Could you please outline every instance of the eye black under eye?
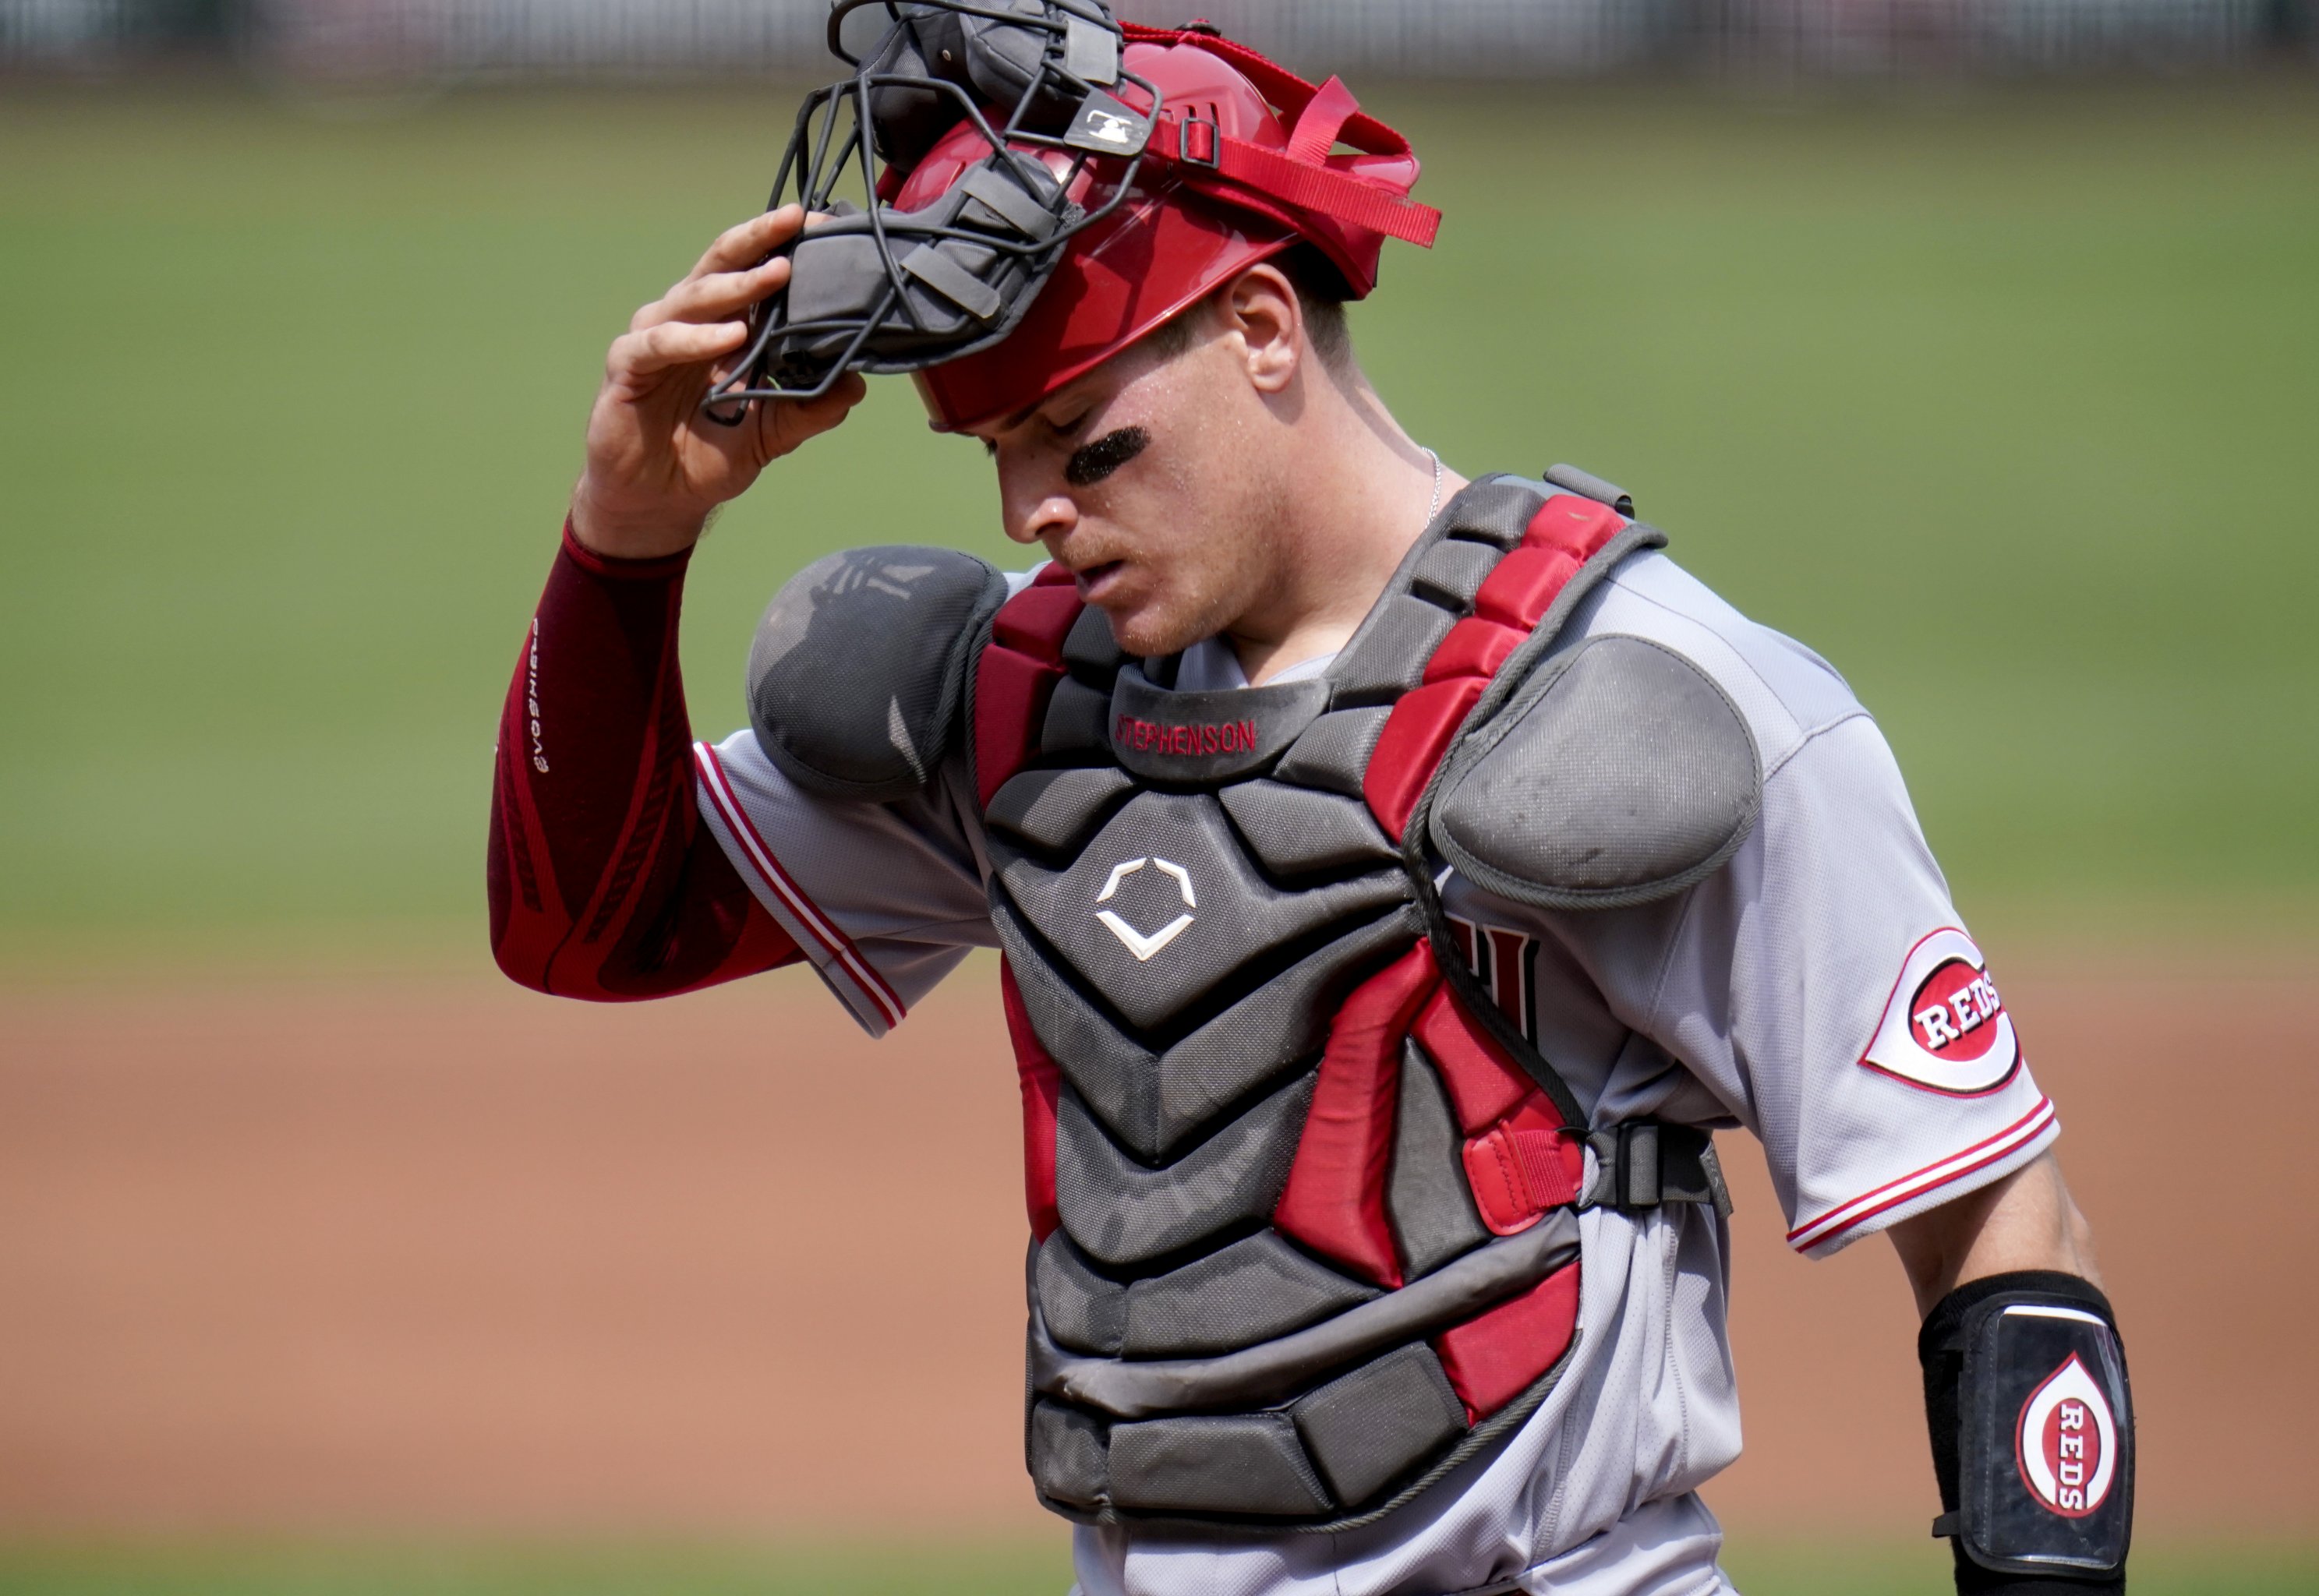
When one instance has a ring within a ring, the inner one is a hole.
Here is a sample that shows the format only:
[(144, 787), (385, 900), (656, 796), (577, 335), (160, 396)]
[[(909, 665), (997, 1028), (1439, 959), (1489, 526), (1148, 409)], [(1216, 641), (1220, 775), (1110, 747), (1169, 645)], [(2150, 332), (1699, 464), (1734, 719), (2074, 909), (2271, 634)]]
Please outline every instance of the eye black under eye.
[(1068, 483), (1082, 488), (1097, 483), (1140, 455), (1150, 443), (1150, 434), (1139, 426), (1129, 426), (1106, 434), (1075, 451), (1067, 463), (1064, 474)]

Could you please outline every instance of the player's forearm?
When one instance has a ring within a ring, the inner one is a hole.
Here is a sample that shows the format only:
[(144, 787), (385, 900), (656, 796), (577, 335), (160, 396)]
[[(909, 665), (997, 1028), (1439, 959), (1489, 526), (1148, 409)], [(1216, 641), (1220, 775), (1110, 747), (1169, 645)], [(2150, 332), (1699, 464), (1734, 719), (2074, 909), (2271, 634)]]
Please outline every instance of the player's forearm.
[(690, 734), (676, 652), (684, 557), (637, 563), (609, 562), (565, 538), (519, 659), (503, 712), (496, 765), (488, 875), (494, 954), (505, 973), (523, 985), (558, 995), (609, 999), (661, 996), (763, 969), (794, 956), (795, 948), (754, 901), (696, 815), (690, 773)]
[(1927, 1313), (1958, 1285), (2016, 1270), (2050, 1270), (2081, 1277), (2099, 1286), (2090, 1227), (2071, 1196), (2055, 1159), (2050, 1151), (2005, 1179), (1895, 1226), (1890, 1233), (1909, 1277), (1920, 1315)]
[(1892, 1232), (1925, 1318), (1917, 1341), (1942, 1514), (1934, 1534), (1952, 1538), (1955, 1586), (1961, 1596), (2114, 1596), (2123, 1589), (2132, 1507), (2134, 1425), (2117, 1321), (2096, 1274), (2089, 1231), (2049, 1152), (2002, 1181), (1895, 1227)]

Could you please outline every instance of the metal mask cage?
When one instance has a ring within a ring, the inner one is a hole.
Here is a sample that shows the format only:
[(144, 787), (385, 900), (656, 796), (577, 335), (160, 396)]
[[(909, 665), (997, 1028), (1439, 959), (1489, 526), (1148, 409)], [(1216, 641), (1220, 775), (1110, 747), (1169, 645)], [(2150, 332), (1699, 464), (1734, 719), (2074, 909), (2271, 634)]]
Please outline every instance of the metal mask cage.
[[(809, 94), (799, 110), (766, 207), (798, 202), (814, 221), (774, 253), (796, 260), (799, 248), (850, 238), (855, 301), (835, 313), (794, 313), (801, 270), (750, 311), (751, 340), (728, 374), (713, 383), (700, 405), (713, 421), (736, 426), (753, 401), (808, 401), (825, 395), (848, 369), (877, 374), (907, 372), (987, 347), (1011, 333), (1051, 273), (1069, 238), (1115, 212), (1134, 185), (1163, 99), (1155, 85), (1118, 64), (1125, 37), (1103, 0), (1015, 0), (1035, 11), (958, 0), (837, 0), (828, 22), (830, 49), (855, 72)], [(946, 14), (1044, 34), (1038, 61), (1003, 120), (955, 77), (881, 68), (918, 55), (922, 37), (915, 26)], [(879, 90), (938, 95), (958, 113), (943, 141), (970, 126), (989, 152), (918, 212), (901, 212), (885, 202), (925, 152), (903, 167), (880, 155)], [(867, 5), (880, 5), (892, 20), (875, 45), (857, 57), (840, 38), (844, 18)], [(1123, 163), (1101, 203), (1089, 209), (1069, 197), (1096, 160)], [(1147, 104), (1132, 107), (1108, 92), (1123, 81), (1141, 90)], [(1039, 152), (1059, 151), (1070, 158), (1057, 173)], [(857, 180), (862, 203), (840, 195)], [(961, 313), (945, 319), (937, 311), (945, 302)]]

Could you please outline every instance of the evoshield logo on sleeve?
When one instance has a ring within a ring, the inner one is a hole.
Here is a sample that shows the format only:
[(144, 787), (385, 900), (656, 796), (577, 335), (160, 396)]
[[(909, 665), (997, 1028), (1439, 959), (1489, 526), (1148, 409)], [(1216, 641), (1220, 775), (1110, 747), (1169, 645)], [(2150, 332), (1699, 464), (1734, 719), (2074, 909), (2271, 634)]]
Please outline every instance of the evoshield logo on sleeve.
[(539, 652), (539, 623), (536, 617), (532, 622), (528, 661), (526, 699), (527, 723), (531, 743), (531, 760), (536, 770), (542, 774), (549, 773), (550, 764), (545, 754), (544, 737), (538, 693)]
[(2017, 1034), (1980, 950), (1962, 930), (1948, 926), (1922, 938), (1908, 953), (1873, 1038), (1859, 1062), (1915, 1084), (1949, 1094), (1972, 1095), (1995, 1090), (2008, 1082), (2020, 1067), (2020, 1051)]
[(2017, 1458), (2023, 1480), (2037, 1501), (2053, 1512), (2068, 1518), (2083, 1518), (2099, 1508), (2108, 1493), (2116, 1470), (2116, 1421), (2102, 1392), (2074, 1353), (2033, 1393), (2024, 1406), (2017, 1428)]

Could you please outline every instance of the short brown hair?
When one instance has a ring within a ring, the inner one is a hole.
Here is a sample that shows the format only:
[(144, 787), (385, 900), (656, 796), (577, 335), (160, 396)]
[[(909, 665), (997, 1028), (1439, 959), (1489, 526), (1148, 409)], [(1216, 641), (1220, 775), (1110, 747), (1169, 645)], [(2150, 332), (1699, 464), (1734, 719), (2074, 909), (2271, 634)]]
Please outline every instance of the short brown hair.
[(1349, 297), (1340, 274), (1315, 248), (1300, 245), (1280, 257), (1280, 266), (1296, 293), (1311, 341), (1331, 373), (1341, 373), (1350, 362), (1352, 352), (1350, 331), (1345, 308)]
[[(1295, 293), (1309, 338), (1325, 366), (1333, 374), (1341, 374), (1350, 363), (1352, 347), (1345, 304), (1348, 298), (1341, 277), (1325, 257), (1309, 246), (1297, 246), (1274, 259)], [(1193, 332), (1189, 307), (1144, 335), (1143, 344), (1162, 361), (1173, 359), (1190, 348)]]

